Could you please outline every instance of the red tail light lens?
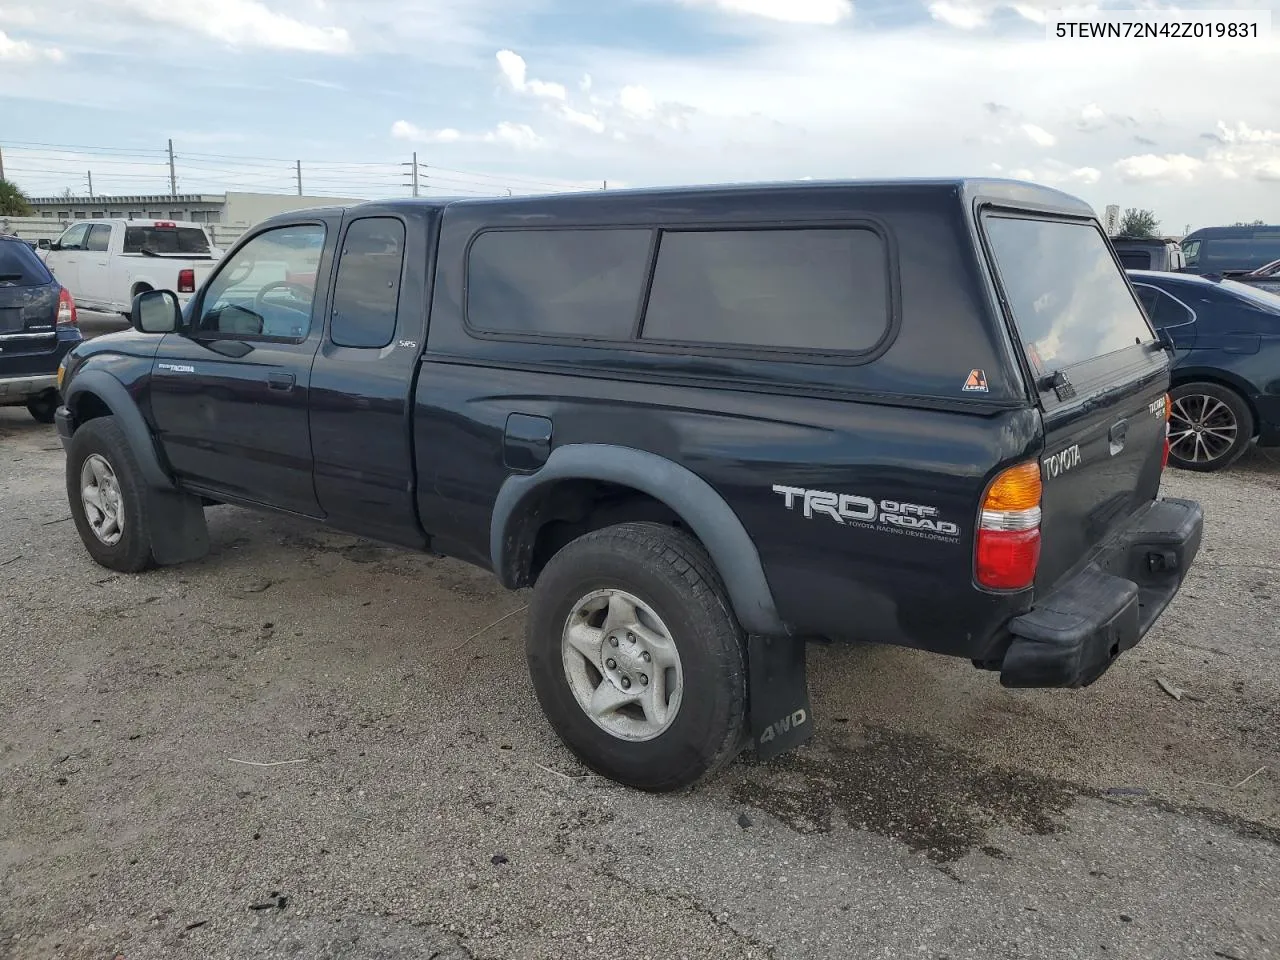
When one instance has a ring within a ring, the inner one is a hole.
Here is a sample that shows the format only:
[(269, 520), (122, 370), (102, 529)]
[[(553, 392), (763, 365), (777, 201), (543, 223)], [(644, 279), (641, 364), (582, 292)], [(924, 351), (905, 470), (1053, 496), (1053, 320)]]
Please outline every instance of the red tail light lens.
[(1023, 531), (992, 531), (984, 529), (979, 529), (976, 562), (977, 581), (983, 586), (991, 589), (1008, 590), (1024, 589), (1033, 583), (1040, 555), (1041, 545), (1040, 529)]
[(56, 323), (59, 326), (78, 326), (78, 312), (73, 298), (66, 288), (61, 288), (59, 295)]
[(1033, 461), (1007, 469), (993, 480), (986, 492), (975, 547), (975, 575), (980, 586), (995, 590), (1017, 590), (1032, 586), (1041, 552), (1041, 506), (1042, 486), (1039, 464)]
[(183, 293), (192, 293), (195, 289), (195, 273), (193, 269), (184, 269), (179, 271), (178, 280), (178, 292)]

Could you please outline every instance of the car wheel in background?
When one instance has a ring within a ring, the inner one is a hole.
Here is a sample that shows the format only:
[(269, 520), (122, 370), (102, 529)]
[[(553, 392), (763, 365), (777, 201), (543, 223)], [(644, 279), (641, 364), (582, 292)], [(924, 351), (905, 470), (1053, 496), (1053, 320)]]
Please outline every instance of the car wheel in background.
[(58, 393), (54, 390), (49, 390), (27, 400), (26, 407), (31, 416), (40, 423), (51, 424), (55, 422), (55, 415), (58, 404)]
[(1177, 385), (1171, 392), (1171, 412), (1169, 425), (1170, 463), (1179, 468), (1203, 472), (1215, 471), (1230, 466), (1242, 455), (1253, 437), (1254, 429), (1253, 416), (1245, 400), (1232, 389), (1210, 382), (1194, 382)]

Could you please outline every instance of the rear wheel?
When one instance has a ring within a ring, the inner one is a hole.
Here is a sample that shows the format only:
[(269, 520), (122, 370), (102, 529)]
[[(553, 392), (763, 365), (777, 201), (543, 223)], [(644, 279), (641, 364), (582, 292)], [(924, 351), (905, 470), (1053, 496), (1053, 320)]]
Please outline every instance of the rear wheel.
[(86, 548), (95, 561), (104, 567), (123, 572), (138, 572), (152, 565), (150, 516), (140, 469), (124, 434), (112, 416), (92, 419), (76, 430), (71, 442), (66, 463), (66, 481), (69, 504), (77, 530)]
[(687, 787), (727, 762), (741, 747), (745, 724), (746, 678), (741, 630), (730, 610), (719, 578), (700, 544), (686, 533), (656, 523), (627, 523), (592, 532), (568, 544), (552, 558), (538, 579), (528, 620), (527, 653), (534, 689), (549, 721), (564, 743), (588, 766), (610, 779), (645, 790), (666, 791)]
[(1202, 472), (1216, 471), (1231, 465), (1243, 454), (1253, 436), (1254, 428), (1252, 413), (1243, 398), (1232, 389), (1208, 381), (1180, 384), (1171, 391), (1171, 411), (1169, 429), (1170, 463), (1179, 468)]
[(26, 407), (31, 416), (40, 423), (51, 424), (55, 422), (55, 415), (58, 404), (58, 395), (56, 391), (51, 389), (27, 400)]

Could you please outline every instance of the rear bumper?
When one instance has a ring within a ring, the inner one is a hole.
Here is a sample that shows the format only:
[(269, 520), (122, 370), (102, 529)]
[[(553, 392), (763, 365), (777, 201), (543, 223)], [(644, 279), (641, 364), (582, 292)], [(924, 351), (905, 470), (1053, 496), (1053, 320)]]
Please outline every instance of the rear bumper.
[(1119, 655), (1137, 644), (1172, 600), (1199, 550), (1203, 529), (1203, 512), (1198, 502), (1170, 499), (1152, 502), (1104, 544), (1089, 564), (1008, 626), (1014, 637), (1001, 664), (1001, 684), (1010, 687), (1083, 687), (1096, 681)]
[(8, 377), (0, 376), (0, 405), (23, 403), (30, 398), (57, 388), (57, 382), (56, 375), (49, 374)]

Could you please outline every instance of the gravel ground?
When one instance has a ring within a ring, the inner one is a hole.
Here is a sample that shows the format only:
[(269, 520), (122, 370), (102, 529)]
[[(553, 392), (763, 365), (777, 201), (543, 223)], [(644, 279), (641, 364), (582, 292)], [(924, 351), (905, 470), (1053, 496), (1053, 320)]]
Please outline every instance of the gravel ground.
[[(580, 769), (543, 722), (525, 674), (519, 614), (467, 640), (525, 602), (481, 572), (447, 560), (407, 554), (296, 522), (223, 507), (209, 510), (213, 553), (200, 563), (128, 577), (92, 565), (68, 520), (57, 436), (19, 410), (0, 410), (0, 958), (561, 958), (911, 958), (1280, 957), (1280, 630), (1277, 625), (1280, 458), (1256, 453), (1222, 476), (1168, 475), (1167, 493), (1201, 499), (1208, 515), (1205, 549), (1183, 592), (1151, 635), (1094, 687), (1082, 692), (1006, 690), (965, 663), (885, 647), (822, 647), (810, 651), (816, 739), (795, 755), (763, 765), (741, 760), (698, 791), (656, 798), (617, 787)], [(1175, 701), (1156, 678), (1186, 692)]]

